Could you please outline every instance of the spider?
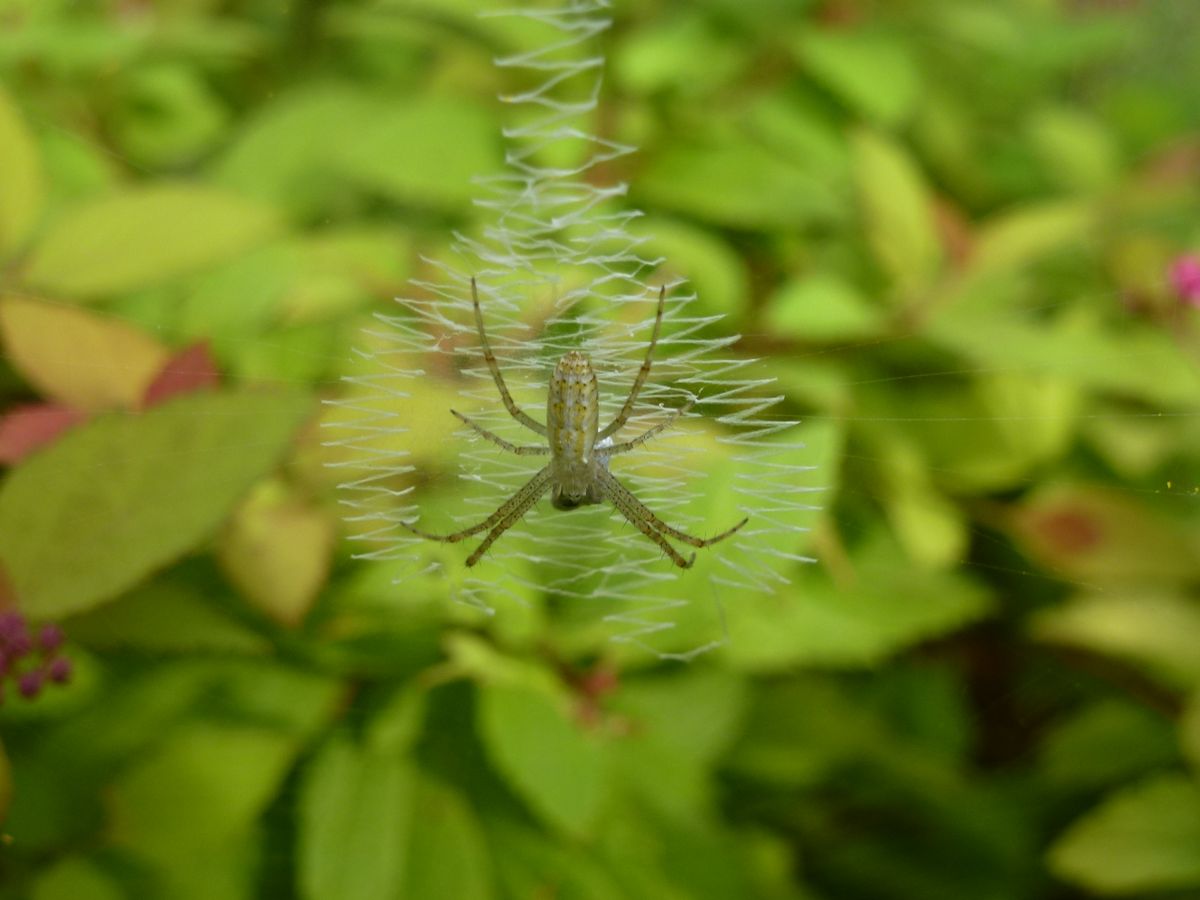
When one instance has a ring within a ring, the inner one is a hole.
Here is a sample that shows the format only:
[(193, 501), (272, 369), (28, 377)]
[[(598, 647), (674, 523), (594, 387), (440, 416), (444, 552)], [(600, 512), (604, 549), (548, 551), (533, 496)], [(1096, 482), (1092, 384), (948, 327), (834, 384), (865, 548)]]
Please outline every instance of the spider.
[(437, 536), (402, 523), (411, 532), (425, 539), (454, 543), (486, 530), (487, 535), (466, 561), (467, 567), (474, 566), (491, 545), (531, 509), (548, 489), (555, 509), (568, 510), (609, 500), (626, 519), (663, 550), (676, 566), (689, 569), (695, 561), (695, 552), (685, 558), (667, 541), (668, 537), (701, 549), (730, 537), (747, 523), (747, 517), (715, 537), (704, 539), (687, 534), (662, 521), (609, 472), (609, 460), (614, 456), (631, 451), (663, 431), (692, 406), (692, 401), (671, 412), (670, 417), (631, 440), (615, 444), (612, 439), (630, 418), (639, 394), (648, 377), (661, 328), (666, 288), (660, 290), (650, 344), (631, 391), (617, 415), (606, 427), (600, 429), (597, 379), (588, 356), (579, 351), (570, 351), (560, 358), (551, 377), (545, 426), (524, 412), (512, 399), (486, 336), (476, 282), (472, 277), (471, 286), (476, 327), (485, 360), (504, 406), (515, 420), (548, 440), (546, 445), (513, 445), (453, 409), (449, 412), (487, 440), (512, 453), (523, 456), (549, 456), (551, 461), (486, 519), (459, 532)]

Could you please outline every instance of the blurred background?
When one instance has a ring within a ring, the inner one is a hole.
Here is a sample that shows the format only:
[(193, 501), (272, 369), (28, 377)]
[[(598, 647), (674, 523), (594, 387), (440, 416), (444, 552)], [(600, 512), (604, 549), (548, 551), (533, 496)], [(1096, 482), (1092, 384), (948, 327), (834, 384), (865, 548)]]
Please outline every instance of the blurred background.
[[(579, 630), (569, 605), (534, 599), (487, 616), (452, 601), (452, 577), (394, 580), (388, 565), (354, 557), (321, 420), (374, 361), (354, 356), (366, 333), (478, 217), (471, 177), (502, 170), (509, 79), (492, 58), (529, 49), (538, 30), (479, 0), (0, 0), (0, 898), (655, 898), (1180, 898), (1200, 896), (1200, 72), (1200, 6), (1186, 0), (718, 0), (613, 3), (613, 24), (587, 47), (608, 65), (592, 127), (599, 136), (641, 148), (594, 173), (608, 184), (627, 180), (649, 246), (692, 286), (736, 354), (761, 358), (785, 398), (776, 412), (804, 422), (823, 508), (790, 552), (815, 556), (775, 598), (725, 596), (726, 644), (686, 665), (614, 645), (603, 629)], [(455, 372), (448, 366), (411, 399), (437, 431), (409, 449), (432, 505), (462, 496), (439, 442)]]

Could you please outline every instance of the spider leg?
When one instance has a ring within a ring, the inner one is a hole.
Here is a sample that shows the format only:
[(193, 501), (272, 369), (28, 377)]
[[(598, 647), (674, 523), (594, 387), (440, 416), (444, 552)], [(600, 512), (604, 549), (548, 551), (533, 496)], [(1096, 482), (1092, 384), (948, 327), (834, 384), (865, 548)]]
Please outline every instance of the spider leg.
[(471, 553), (466, 562), (466, 566), (473, 567), (493, 543), (507, 530), (519, 521), (546, 491), (552, 479), (551, 467), (547, 466), (513, 498), (516, 502), (494, 526), (479, 546)]
[(600, 481), (601, 490), (628, 521), (636, 527), (663, 550), (676, 566), (689, 569), (695, 562), (695, 553), (685, 558), (669, 543), (660, 531), (656, 529), (652, 523), (653, 516), (646, 508), (636, 501), (632, 494), (622, 488), (612, 476)]
[[(545, 490), (551, 477), (551, 468), (547, 465), (485, 520), (458, 532), (446, 535), (437, 535), (422, 531), (407, 523), (400, 523), (404, 528), (422, 538), (449, 543), (456, 543), (481, 531), (491, 528), (521, 507), (521, 515), (538, 499)], [(511, 526), (512, 522), (504, 527)]]
[(690, 535), (671, 526), (662, 520), (640, 501), (608, 471), (598, 467), (597, 476), (603, 490), (624, 513), (621, 504), (625, 504), (652, 527), (666, 535), (698, 548), (706, 547), (726, 539), (735, 533), (747, 523), (748, 517), (744, 518), (732, 527), (713, 537), (705, 539)]
[(521, 456), (542, 455), (547, 455), (551, 452), (549, 446), (533, 445), (517, 446), (503, 439), (479, 425), (466, 416), (452, 409), (450, 411), (453, 415), (476, 431), (481, 436), (507, 451)]
[(598, 433), (597, 438), (603, 439), (616, 433), (627, 421), (632, 413), (638, 396), (649, 374), (652, 363), (652, 358), (660, 333), (665, 301), (665, 285), (660, 290), (656, 313), (651, 338), (644, 361), (636, 377), (630, 393), (620, 411), (613, 421)]
[(520, 409), (509, 393), (486, 335), (475, 278), (471, 277), (471, 285), (475, 319), (484, 357), (505, 407), (513, 418), (540, 435), (546, 436), (547, 432), (546, 426), (538, 422)]
[(657, 435), (672, 425), (676, 419), (691, 409), (695, 401), (688, 401), (683, 407), (673, 410), (668, 418), (664, 421), (642, 433), (642, 434), (630, 441), (611, 445), (597, 450), (609, 456), (622, 453), (629, 452)]

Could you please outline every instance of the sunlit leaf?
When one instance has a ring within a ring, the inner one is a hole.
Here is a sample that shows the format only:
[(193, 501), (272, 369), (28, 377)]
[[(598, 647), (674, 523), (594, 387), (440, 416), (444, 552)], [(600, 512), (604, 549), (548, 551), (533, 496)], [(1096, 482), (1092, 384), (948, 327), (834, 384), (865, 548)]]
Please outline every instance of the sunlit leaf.
[(1112, 796), (1071, 826), (1051, 849), (1047, 860), (1052, 870), (1060, 877), (1102, 895), (1120, 896), (1155, 891), (1177, 890), (1200, 887), (1200, 789), (1194, 781), (1179, 774), (1168, 774), (1137, 784)]
[(1200, 656), (1194, 651), (1200, 639), (1200, 607), (1186, 598), (1148, 588), (1137, 590), (1127, 588), (1077, 597), (1068, 603), (1042, 611), (1032, 621), (1033, 634), (1044, 640), (1080, 647), (1097, 653), (1110, 654), (1142, 666), (1171, 685), (1187, 688), (1200, 686)]
[(569, 718), (565, 709), (545, 692), (516, 686), (484, 684), (480, 686), (478, 725), (490, 758), (512, 787), (547, 823), (573, 835), (585, 834), (594, 824), (601, 810), (605, 795), (606, 765), (602, 746), (596, 736), (585, 733), (580, 725)]
[(236, 195), (200, 185), (165, 183), (130, 189), (78, 205), (55, 221), (33, 252), (23, 273), (25, 284), (56, 294), (91, 299), (146, 287), (207, 267), (251, 248), (271, 235), (277, 226), (272, 210)]
[(20, 247), (36, 223), (43, 201), (43, 174), (37, 146), (16, 105), (8, 94), (0, 89), (0, 260), (8, 256)]
[(1078, 245), (1086, 240), (1095, 222), (1096, 211), (1090, 204), (1068, 201), (1055, 201), (1004, 212), (984, 223), (976, 233), (976, 242), (968, 271), (977, 275), (1015, 270), (1030, 264), (1058, 250)]
[(144, 393), (167, 359), (167, 349), (146, 333), (123, 322), (75, 307), (10, 296), (0, 301), (0, 327), (7, 355), (14, 367), (45, 397), (82, 411), (95, 412), (119, 407), (130, 409), (140, 405)]
[(39, 616), (56, 616), (93, 607), (132, 586), (155, 569), (174, 560), (212, 532), (252, 484), (279, 461), (299, 425), (313, 410), (306, 395), (266, 391), (191, 394), (142, 414), (110, 414), (76, 430), (14, 471), (0, 490), (0, 552), (24, 611)]
[(765, 312), (765, 323), (773, 336), (792, 338), (804, 342), (843, 341), (861, 339), (878, 334), (885, 324), (881, 310), (867, 302), (866, 298), (848, 282), (834, 275), (817, 273), (807, 277), (790, 282), (768, 300)]
[(899, 291), (907, 293), (927, 285), (940, 268), (943, 254), (933, 215), (932, 199), (923, 175), (903, 145), (879, 133), (860, 130), (852, 140), (854, 175), (868, 240), (881, 268), (890, 276)]
[(906, 44), (895, 37), (858, 29), (807, 31), (794, 44), (794, 52), (812, 76), (848, 105), (868, 119), (890, 125), (897, 124), (909, 114), (919, 96), (920, 81), (917, 69)]
[(112, 793), (112, 839), (165, 866), (199, 862), (208, 850), (219, 848), (232, 839), (244, 836), (279, 788), (297, 749), (296, 741), (288, 735), (258, 727), (190, 722), (168, 736), (162, 745), (121, 776)]
[(323, 585), (330, 567), (335, 533), (333, 522), (323, 511), (289, 494), (281, 483), (265, 483), (257, 488), (235, 511), (218, 544), (218, 558), (231, 580), (258, 609), (285, 626), (296, 627), (302, 622)]

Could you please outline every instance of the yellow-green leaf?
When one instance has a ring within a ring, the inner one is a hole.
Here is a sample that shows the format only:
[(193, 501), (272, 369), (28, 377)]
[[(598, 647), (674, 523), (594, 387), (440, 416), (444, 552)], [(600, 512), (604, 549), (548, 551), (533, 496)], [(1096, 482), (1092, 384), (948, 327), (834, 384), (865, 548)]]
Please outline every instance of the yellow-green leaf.
[(230, 578), (252, 603), (273, 619), (286, 626), (297, 627), (306, 616), (328, 575), (335, 535), (333, 523), (322, 511), (289, 494), (285, 486), (277, 482), (261, 484), (239, 508), (222, 536), (218, 552), (219, 561)]
[(42, 169), (36, 143), (14, 103), (4, 91), (0, 89), (0, 259), (10, 255), (21, 246), (36, 221), (42, 206), (44, 190)]
[(1040, 613), (1032, 622), (1033, 633), (1039, 638), (1121, 658), (1143, 667), (1173, 687), (1190, 688), (1200, 686), (1200, 655), (1195, 651), (1200, 644), (1200, 606), (1176, 594), (1155, 592), (1142, 589), (1083, 596)]
[(215, 531), (240, 497), (279, 461), (299, 426), (312, 411), (311, 399), (297, 392), (243, 391), (189, 394), (140, 414), (112, 413), (74, 431), (12, 472), (0, 491), (0, 553), (21, 609), (29, 615), (49, 618), (89, 608), (122, 593), (156, 569), (171, 562)]
[(139, 406), (146, 388), (168, 358), (168, 350), (147, 334), (123, 322), (71, 306), (11, 296), (0, 302), (0, 334), (9, 363), (45, 398), (59, 401), (76, 409), (94, 412), (120, 407), (133, 408)]
[(1200, 785), (1180, 774), (1166, 774), (1127, 789), (1113, 796), (1073, 825), (1051, 849), (1047, 862), (1056, 875), (1096, 893), (1114, 896), (1200, 887)]
[(929, 188), (915, 162), (901, 144), (879, 133), (862, 130), (853, 139), (853, 162), (855, 179), (869, 243), (879, 265), (892, 279), (898, 292), (909, 293), (928, 284), (940, 269), (943, 253), (935, 222)]
[(236, 195), (201, 186), (178, 183), (167, 183), (123, 191), (73, 208), (55, 222), (33, 252), (23, 276), (27, 285), (59, 294), (88, 299), (144, 288), (210, 266), (259, 244), (276, 230), (276, 217), (269, 208)]

